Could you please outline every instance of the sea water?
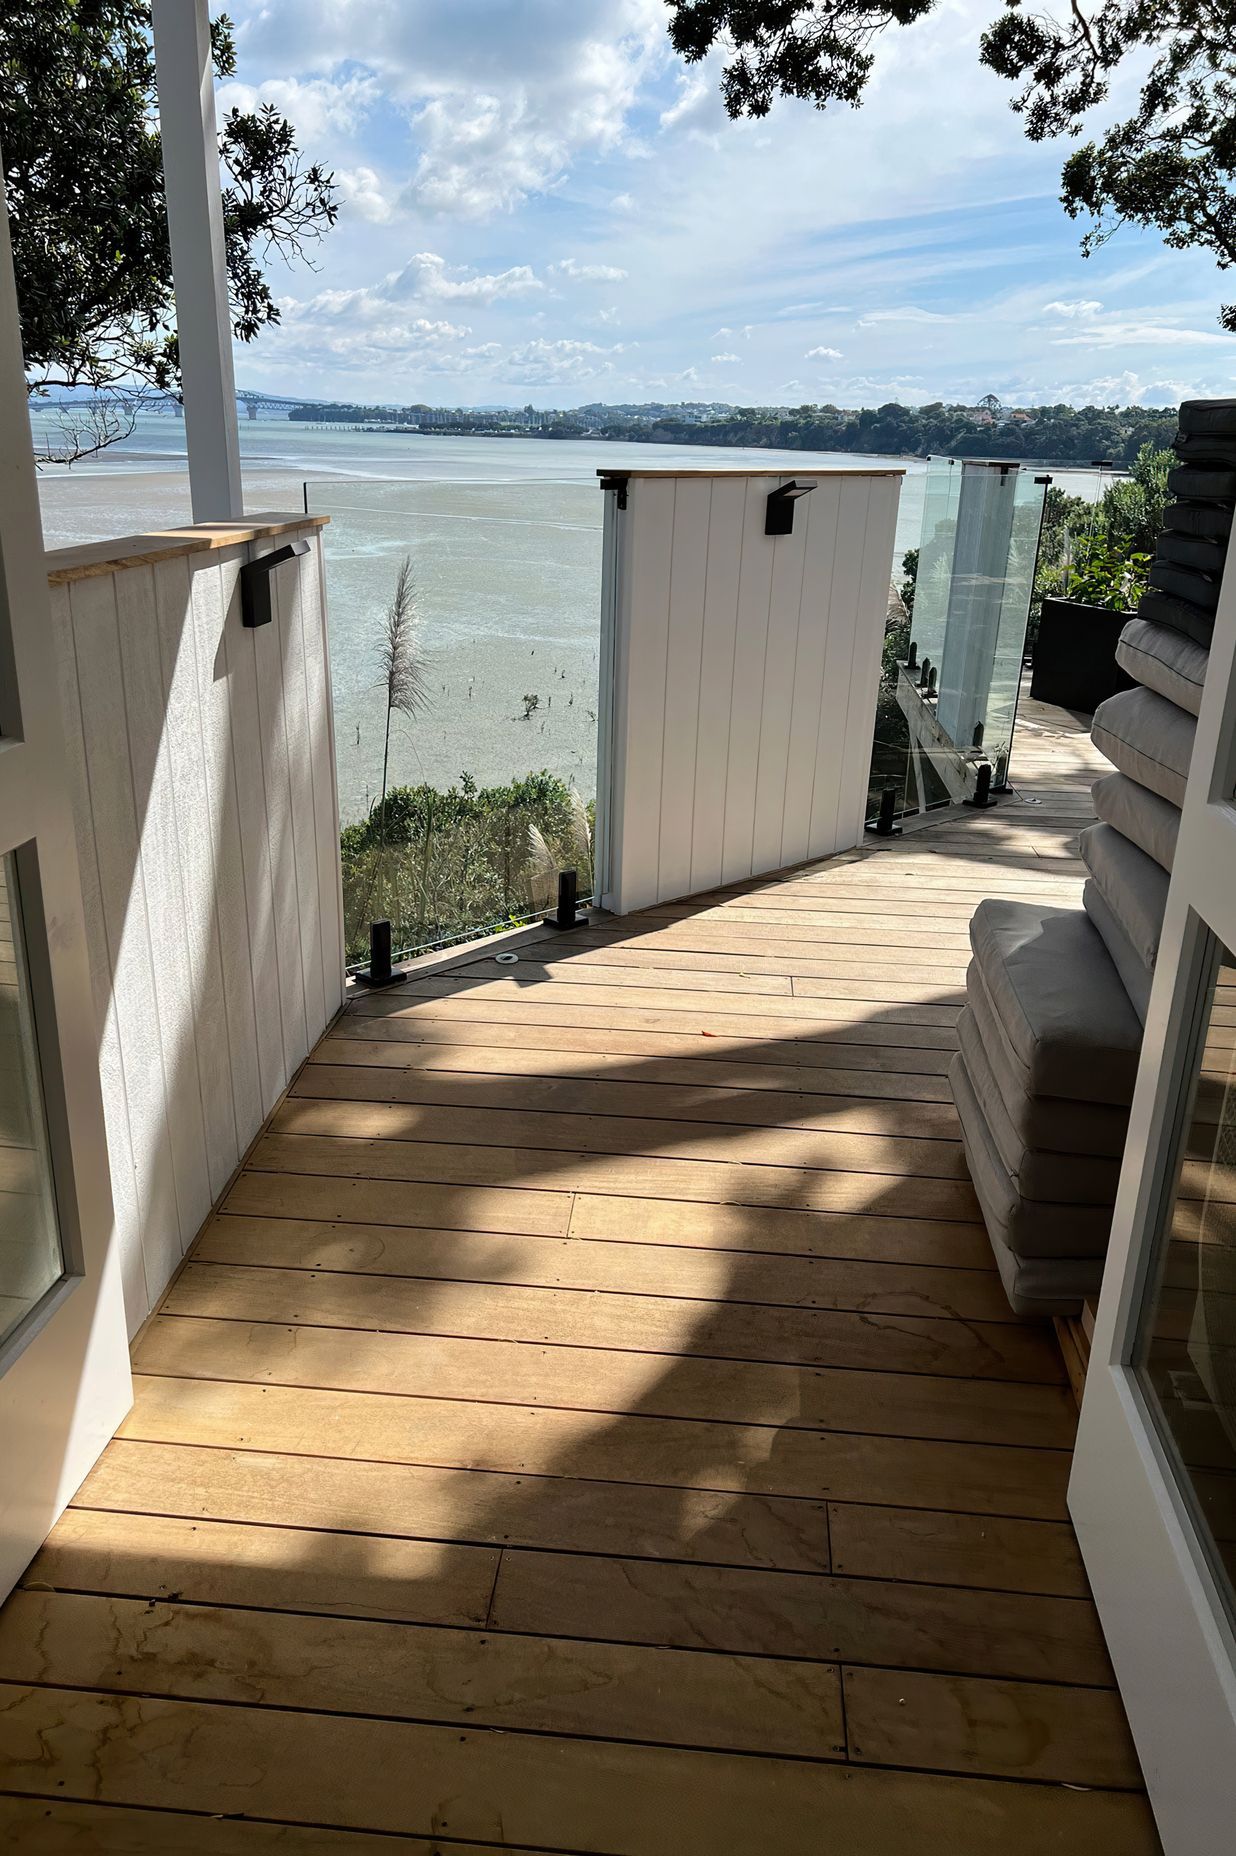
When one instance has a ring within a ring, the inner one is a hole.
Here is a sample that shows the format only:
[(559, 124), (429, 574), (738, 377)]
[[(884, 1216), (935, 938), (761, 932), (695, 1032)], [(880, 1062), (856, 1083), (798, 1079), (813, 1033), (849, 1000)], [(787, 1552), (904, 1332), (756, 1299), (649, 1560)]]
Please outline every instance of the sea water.
[[(586, 800), (595, 794), (603, 501), (596, 472), (624, 468), (783, 466), (788, 473), (879, 464), (905, 468), (895, 559), (919, 541), (924, 465), (917, 461), (830, 454), (570, 440), (367, 433), (271, 418), (241, 421), (240, 434), (247, 509), (326, 513), (328, 616), (342, 819), (361, 818), (380, 790), (387, 708), (378, 657), (399, 563), (410, 556), (417, 604), (416, 643), (426, 698), (419, 714), (392, 718), (389, 782), (448, 787), (468, 774), (484, 787), (546, 768), (571, 782)], [(142, 414), (131, 438), (71, 467), (45, 466), (39, 477), (46, 544), (52, 548), (184, 524), (191, 519), (183, 422), (168, 414)], [(54, 415), (35, 409), (36, 444), (54, 433)]]

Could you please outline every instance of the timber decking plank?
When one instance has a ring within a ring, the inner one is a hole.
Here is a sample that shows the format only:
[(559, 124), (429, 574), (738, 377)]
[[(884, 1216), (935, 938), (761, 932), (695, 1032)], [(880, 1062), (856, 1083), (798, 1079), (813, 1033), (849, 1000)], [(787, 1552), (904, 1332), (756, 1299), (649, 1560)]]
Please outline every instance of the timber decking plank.
[(1072, 1529), (1014, 1519), (859, 1504), (837, 1504), (829, 1513), (834, 1570), (851, 1576), (936, 1583), (960, 1583), (977, 1588), (1033, 1590), (1085, 1598), (1089, 1590)]
[(1002, 1322), (1015, 1322), (995, 1270), (963, 1269), (733, 1251), (728, 1249), (588, 1240), (577, 1235), (565, 1239), (282, 1219), (258, 1219), (229, 1214), (216, 1216), (204, 1230), (194, 1255), (197, 1261), (441, 1280), (659, 1295), (701, 1300), (940, 1316)]
[(1139, 1788), (1141, 1773), (1119, 1697), (1109, 1691), (908, 1671), (848, 1667), (843, 1672), (849, 1755), (862, 1763), (1034, 1780), (1060, 1785)]
[(747, 1652), (758, 1646), (767, 1654), (1111, 1688), (1114, 1683), (1096, 1616), (1086, 1600), (724, 1567), (619, 1560), (596, 1556), (527, 1552), (503, 1555), (491, 1615), (495, 1628), (592, 1636), (602, 1618), (605, 1634), (631, 1641)]
[(645, 1120), (671, 1117), (690, 1126), (695, 1122), (952, 1140), (959, 1138), (957, 1115), (951, 1102), (868, 1099), (861, 1091), (833, 1096), (758, 1088), (693, 1086), (664, 1082), (623, 1081), (579, 1075), (504, 1074), (491, 1057), (489, 1071), (464, 1075), (348, 1060), (346, 1041), (338, 1039), (339, 1061), (307, 1063), (289, 1094), (296, 1098), (412, 1104), (474, 1111), (565, 1112), (570, 1114)]
[(134, 1405), (117, 1436), (147, 1442), (485, 1471), (809, 1499), (858, 1500), (1063, 1520), (1070, 1459), (1067, 1452), (715, 1422), (487, 1402), (193, 1378), (137, 1376), (134, 1382)]
[(798, 1207), (976, 1221), (977, 1201), (968, 1177), (926, 1179), (909, 1175), (853, 1172), (639, 1154), (582, 1153), (572, 1149), (533, 1149), (447, 1142), (388, 1141), (379, 1137), (268, 1133), (258, 1138), (249, 1156), (248, 1171), (312, 1174), (327, 1179), (395, 1180), (425, 1184), (627, 1194), (631, 1196)]
[(526, 1845), (460, 1842), (450, 1839), (395, 1836), (203, 1815), (149, 1808), (134, 1809), (56, 1797), (17, 1797), (0, 1793), (0, 1842), (7, 1832), (9, 1847), (25, 1856), (552, 1856)]
[(447, 1626), (483, 1626), (486, 1622), (501, 1550), (497, 1547), (320, 1531), (283, 1525), (255, 1525), (182, 1516), (71, 1508), (65, 1512), (22, 1579), (25, 1587), (185, 1600), (206, 1605), (226, 1604)]
[(445, 1334), (624, 1348), (639, 1352), (764, 1360), (793, 1364), (924, 1372), (952, 1376), (1062, 1383), (1065, 1370), (1050, 1333), (1015, 1324), (966, 1322), (928, 1317), (864, 1315), (843, 1311), (697, 1303), (669, 1298), (486, 1285), (420, 1284), (410, 1280), (189, 1262), (170, 1288), (163, 1305), (166, 1312), (361, 1329)]
[(664, 1116), (607, 1115), (589, 1110), (440, 1105), (366, 1099), (326, 1100), (293, 1094), (271, 1115), (270, 1133), (448, 1146), (488, 1145), (529, 1150), (635, 1157), (697, 1158), (727, 1165), (754, 1163), (813, 1171), (847, 1171), (957, 1180), (968, 1179), (958, 1127), (934, 1139), (916, 1139), (906, 1135), (713, 1122)]
[[(681, 1040), (681, 1050), (654, 1048), (660, 1042), (673, 1046), (673, 1039), (627, 1039), (605, 1032), (561, 1032), (552, 1027), (522, 1034), (514, 1027), (495, 1027), (453, 1040), (429, 1041), (375, 1040), (349, 1034), (346, 1019), (339, 1021), (311, 1055), (301, 1080), (316, 1066), (377, 1067), (427, 1077), (483, 1076), (505, 1083), (507, 1078), (636, 1085), (642, 1089), (681, 1088), (686, 1096), (705, 1089), (729, 1098), (766, 1090), (790, 1099), (841, 1096), (849, 1099), (952, 1104), (947, 1079), (925, 1072), (743, 1060), (741, 1047), (712, 1056), (699, 1039)], [(647, 1048), (627, 1051), (622, 1048), (627, 1043)], [(817, 1112), (830, 1112), (826, 1102)]]
[(490, 1632), (141, 1599), (114, 1595), (46, 1593), (26, 1590), (0, 1612), (0, 1683), (40, 1684), (387, 1719), (432, 1722), (819, 1759), (845, 1755), (839, 1675), (836, 1665)]
[[(1083, 1846), (1095, 1856), (1153, 1856), (1157, 1845), (1143, 1800), (1118, 1792), (1068, 1793), (1039, 1786), (865, 1770), (815, 1762), (738, 1759), (718, 1754), (481, 1731), (55, 1689), (10, 1687), (0, 1697), (0, 1735), (12, 1788), (46, 1794), (52, 1787), (118, 1804), (258, 1815), (288, 1821), (612, 1853), (616, 1856), (716, 1856), (718, 1849), (767, 1846), (784, 1856), (818, 1856), (822, 1823), (839, 1848), (860, 1856), (881, 1856), (904, 1843), (920, 1856), (948, 1856), (987, 1837), (1007, 1856), (1042, 1856), (1047, 1849)], [(194, 1758), (168, 1757), (168, 1748), (188, 1745)]]
[(524, 1545), (567, 1552), (694, 1560), (815, 1572), (828, 1569), (827, 1513), (823, 1502), (555, 1478), (314, 1458), (116, 1440), (108, 1449), (75, 1498), (75, 1506), (377, 1536), (503, 1546)]
[(1065, 1387), (989, 1381), (976, 1401), (971, 1382), (961, 1379), (678, 1357), (668, 1374), (657, 1357), (595, 1348), (370, 1332), (360, 1345), (353, 1330), (157, 1315), (146, 1324), (135, 1346), (134, 1367), (143, 1373), (386, 1392), (410, 1397), (485, 1398), (498, 1402), (779, 1426), (1057, 1449), (1072, 1448), (1077, 1411)]
[(505, 1021), (500, 1015), (470, 1014), (421, 1018), (369, 1016), (346, 1010), (331, 1032), (342, 1039), (431, 1047), (434, 1056), (441, 1048), (508, 1045), (520, 1048), (566, 1050), (715, 1061), (788, 1071), (792, 1076), (825, 1068), (898, 1075), (943, 1077), (951, 1061), (952, 1047), (924, 1048), (921, 1044), (865, 1043), (839, 1035), (829, 1040), (762, 1036), (759, 1027), (719, 1031), (715, 1025), (657, 1023), (656, 1016), (609, 1013), (599, 1025), (591, 1015), (566, 1016), (541, 1010)]

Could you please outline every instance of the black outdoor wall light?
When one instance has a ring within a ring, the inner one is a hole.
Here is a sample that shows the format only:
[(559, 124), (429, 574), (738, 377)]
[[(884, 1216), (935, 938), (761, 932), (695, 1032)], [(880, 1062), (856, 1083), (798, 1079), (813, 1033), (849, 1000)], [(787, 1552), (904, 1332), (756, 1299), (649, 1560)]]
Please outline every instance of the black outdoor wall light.
[(240, 579), (242, 622), (246, 628), (255, 628), (270, 623), (273, 616), (271, 576), (278, 565), (290, 559), (304, 555), (309, 551), (310, 541), (302, 539), (265, 554), (241, 567)]
[(810, 493), (817, 486), (813, 483), (799, 483), (791, 481), (771, 491), (767, 497), (765, 531), (767, 536), (783, 536), (793, 532), (794, 508), (796, 501)]

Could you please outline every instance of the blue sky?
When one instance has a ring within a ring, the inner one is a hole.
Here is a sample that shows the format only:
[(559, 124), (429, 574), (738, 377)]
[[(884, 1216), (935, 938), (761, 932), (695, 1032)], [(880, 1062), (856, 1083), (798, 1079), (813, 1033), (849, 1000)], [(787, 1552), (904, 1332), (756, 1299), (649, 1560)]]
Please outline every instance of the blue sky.
[(1012, 405), (1044, 401), (1169, 403), (1189, 394), (1236, 394), (1236, 339), (1217, 328), (1217, 307), (1236, 290), (1201, 254), (1167, 252), (1156, 237), (1127, 229), (1088, 261), (1057, 199), (1064, 145), (1030, 146), (1008, 107), (1010, 88), (978, 66), (977, 39), (999, 0), (946, 0), (925, 20), (880, 41), (876, 76), (860, 111), (781, 103), (763, 123), (730, 123), (717, 96), (718, 67), (683, 68), (667, 42), (663, 0), (227, 0), (237, 28), (238, 78), (221, 87), (221, 105), (273, 100), (297, 123), (306, 152), (334, 168), (346, 201), (339, 225), (317, 251), (317, 270), (275, 268), (285, 324), (236, 356), (238, 380), (249, 387), (323, 397), (459, 405), (681, 399), (765, 403), (973, 400), (990, 390)]

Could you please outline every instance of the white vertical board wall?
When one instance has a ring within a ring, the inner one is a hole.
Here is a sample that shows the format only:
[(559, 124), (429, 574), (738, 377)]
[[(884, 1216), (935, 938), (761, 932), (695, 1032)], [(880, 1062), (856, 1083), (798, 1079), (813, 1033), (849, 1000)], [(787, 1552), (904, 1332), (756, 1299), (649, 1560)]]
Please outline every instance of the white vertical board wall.
[(343, 968), (338, 821), (320, 534), (312, 529), (310, 554), (282, 565), (273, 581), (275, 616), (270, 626), (247, 630), (241, 623), (239, 572), (244, 560), (284, 541), (185, 555), (70, 581), (51, 590), (98, 1034), (106, 1127), (130, 1334), (153, 1306), (268, 1113), (342, 1002)]
[(797, 503), (793, 533), (772, 539), (764, 534), (767, 495), (789, 476), (735, 474), (631, 476), (626, 485), (627, 507), (609, 511), (616, 534), (606, 612), (613, 627), (612, 735), (599, 789), (607, 797), (605, 906), (623, 913), (852, 847), (861, 839), (901, 473), (798, 473), (817, 487)]

